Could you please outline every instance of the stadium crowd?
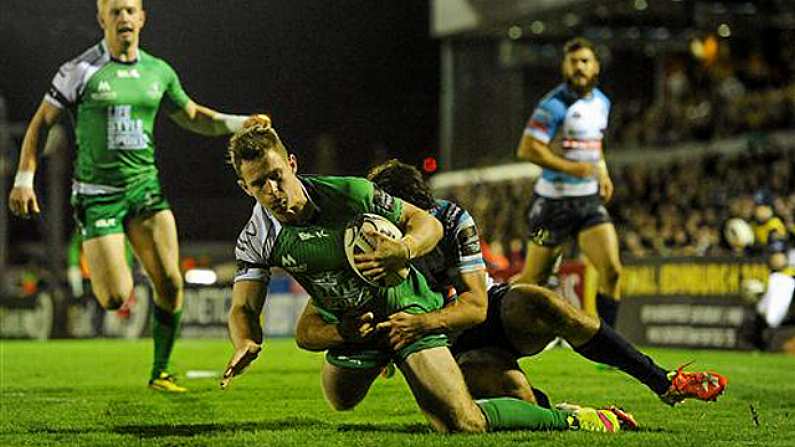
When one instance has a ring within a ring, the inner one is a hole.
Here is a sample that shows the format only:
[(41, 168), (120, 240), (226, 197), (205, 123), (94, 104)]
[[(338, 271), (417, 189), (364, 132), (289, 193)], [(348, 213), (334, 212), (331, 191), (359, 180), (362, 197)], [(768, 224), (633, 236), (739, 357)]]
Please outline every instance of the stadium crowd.
[(780, 44), (778, 52), (752, 48), (732, 48), (724, 41), (706, 39), (702, 45), (701, 56), (694, 58), (689, 55), (671, 55), (664, 61), (664, 77), (661, 84), (662, 93), (650, 105), (638, 98), (617, 99), (612, 107), (609, 138), (612, 143), (647, 148), (688, 141), (705, 141), (746, 133), (793, 127), (795, 123), (795, 66), (792, 51), (795, 33), (781, 33), (777, 39)]
[[(795, 178), (792, 167), (795, 160), (792, 150), (745, 154), (731, 159), (714, 156), (677, 162), (667, 166), (627, 166), (612, 174), (618, 186), (614, 200), (609, 206), (618, 224), (623, 250), (627, 256), (641, 257), (650, 255), (683, 256), (718, 255), (735, 251), (725, 242), (721, 229), (728, 218), (738, 217), (749, 223), (754, 221), (755, 206), (771, 206), (789, 228), (793, 227), (793, 211), (795, 207)], [(758, 254), (762, 247), (751, 247), (751, 254)]]
[[(790, 238), (795, 228), (795, 148), (746, 151), (734, 157), (712, 154), (697, 158), (652, 165), (635, 163), (611, 169), (611, 175), (616, 186), (614, 198), (607, 206), (617, 226), (623, 257), (729, 255), (738, 252), (725, 241), (722, 229), (728, 218), (738, 217), (753, 225), (755, 208), (769, 205), (788, 230)], [(532, 192), (532, 180), (521, 179), (504, 182), (464, 185), (445, 190), (444, 195), (469, 209), (481, 228), (485, 248), (497, 264), (496, 269), (509, 276), (522, 267), (524, 245), (527, 238), (526, 211)], [(760, 254), (765, 248), (758, 243), (740, 252), (744, 254)]]

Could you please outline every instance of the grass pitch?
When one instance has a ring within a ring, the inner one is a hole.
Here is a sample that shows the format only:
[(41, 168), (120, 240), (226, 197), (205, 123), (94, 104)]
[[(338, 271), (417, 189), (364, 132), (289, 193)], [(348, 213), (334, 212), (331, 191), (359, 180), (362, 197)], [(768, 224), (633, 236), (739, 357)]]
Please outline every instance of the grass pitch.
[(271, 340), (254, 366), (225, 392), (220, 391), (215, 378), (188, 379), (183, 376), (187, 370), (221, 371), (231, 353), (231, 344), (220, 340), (182, 340), (176, 347), (173, 365), (191, 391), (183, 395), (167, 395), (146, 389), (151, 351), (150, 341), (94, 340), (35, 342), (1, 340), (0, 345), (0, 445), (161, 446), (185, 445), (194, 446), (244, 445), (249, 446), (481, 446), (485, 445), (614, 446), (722, 446), (763, 445), (767, 447), (795, 445), (795, 382), (795, 358), (778, 355), (707, 351), (647, 350), (661, 364), (669, 368), (696, 358), (694, 368), (715, 369), (729, 376), (728, 392), (716, 403), (688, 402), (673, 409), (663, 405), (651, 392), (620, 372), (599, 370), (570, 350), (556, 349), (521, 363), (535, 386), (547, 391), (552, 400), (594, 405), (617, 403), (635, 414), (642, 431), (613, 435), (576, 432), (514, 432), (479, 435), (440, 435), (431, 432), (399, 373), (392, 380), (377, 380), (364, 402), (352, 412), (334, 412), (325, 405), (318, 378), (323, 355), (299, 351), (291, 340)]

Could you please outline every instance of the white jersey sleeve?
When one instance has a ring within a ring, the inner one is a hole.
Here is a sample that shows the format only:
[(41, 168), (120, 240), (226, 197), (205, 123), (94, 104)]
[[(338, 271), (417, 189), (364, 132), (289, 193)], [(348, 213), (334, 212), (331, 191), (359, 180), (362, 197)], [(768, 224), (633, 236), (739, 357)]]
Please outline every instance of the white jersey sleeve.
[(258, 281), (268, 284), (270, 277), (270, 259), (276, 240), (281, 229), (281, 224), (257, 202), (254, 208), (250, 219), (238, 238), (235, 251), (237, 270), (235, 277), (235, 282), (242, 280), (251, 280)]
[(43, 100), (61, 109), (76, 105), (89, 79), (103, 66), (110, 61), (110, 57), (103, 41), (87, 50), (76, 58), (61, 65), (53, 79), (50, 87)]

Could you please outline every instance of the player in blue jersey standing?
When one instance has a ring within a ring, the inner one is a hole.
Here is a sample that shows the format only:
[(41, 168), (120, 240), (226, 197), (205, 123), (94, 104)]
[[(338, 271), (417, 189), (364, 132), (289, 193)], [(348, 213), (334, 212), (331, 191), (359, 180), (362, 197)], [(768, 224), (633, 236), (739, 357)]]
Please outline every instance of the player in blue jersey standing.
[(604, 204), (611, 199), (613, 186), (604, 160), (602, 146), (611, 104), (608, 98), (596, 86), (601, 67), (593, 44), (584, 38), (575, 38), (565, 43), (562, 70), (564, 82), (549, 92), (539, 103), (528, 122), (517, 151), (518, 158), (538, 164), (544, 169), (534, 188), (534, 196), (528, 215), (530, 234), (524, 269), (514, 280), (519, 283), (543, 284), (551, 272), (560, 252), (560, 247), (568, 238), (575, 237), (582, 252), (595, 267), (599, 275), (599, 291), (597, 295), (597, 308), (600, 316), (609, 326), (614, 326), (620, 297), (619, 281), (621, 272), (617, 234)]

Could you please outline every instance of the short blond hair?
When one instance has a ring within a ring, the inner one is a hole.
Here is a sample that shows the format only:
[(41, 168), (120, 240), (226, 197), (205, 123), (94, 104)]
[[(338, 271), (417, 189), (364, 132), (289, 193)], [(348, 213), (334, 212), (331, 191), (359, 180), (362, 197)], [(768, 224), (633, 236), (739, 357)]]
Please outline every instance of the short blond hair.
[(241, 165), (243, 161), (253, 161), (261, 159), (271, 149), (286, 160), (289, 158), (287, 151), (276, 132), (272, 127), (259, 124), (255, 124), (243, 128), (237, 131), (230, 139), (228, 147), (228, 161), (233, 167), (239, 178), (241, 175)]
[[(97, 13), (102, 14), (104, 8), (110, 0), (97, 0), (96, 2), (97, 8)], [(138, 0), (139, 5), (142, 10), (143, 6), (143, 0)]]

